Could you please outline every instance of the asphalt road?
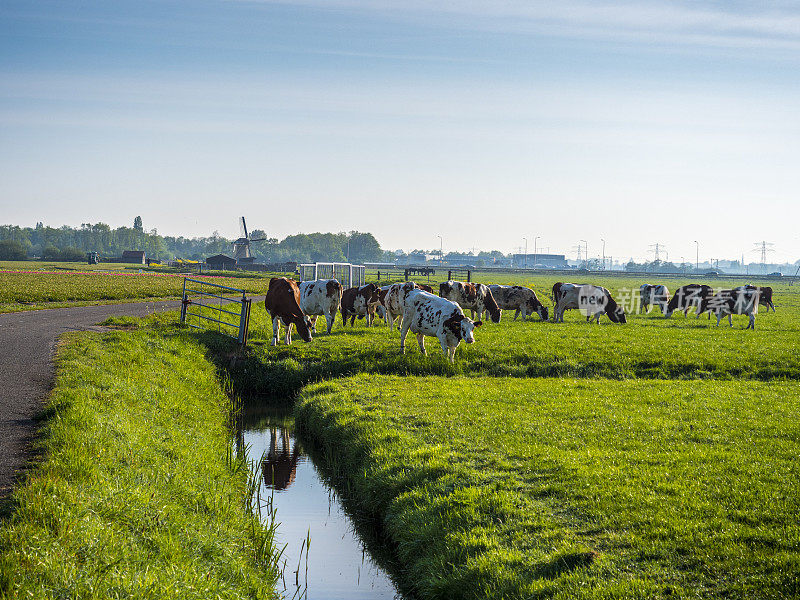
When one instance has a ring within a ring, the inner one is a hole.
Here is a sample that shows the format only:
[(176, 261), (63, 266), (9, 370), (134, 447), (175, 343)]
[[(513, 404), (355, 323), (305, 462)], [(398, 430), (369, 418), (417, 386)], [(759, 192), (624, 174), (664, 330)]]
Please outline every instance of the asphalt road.
[(32, 455), (31, 444), (36, 434), (37, 423), (34, 419), (53, 387), (54, 379), (53, 355), (57, 339), (64, 332), (103, 329), (95, 325), (111, 316), (145, 316), (154, 312), (179, 308), (181, 301), (156, 301), (150, 302), (27, 311), (0, 315), (0, 500), (8, 498), (16, 479)]

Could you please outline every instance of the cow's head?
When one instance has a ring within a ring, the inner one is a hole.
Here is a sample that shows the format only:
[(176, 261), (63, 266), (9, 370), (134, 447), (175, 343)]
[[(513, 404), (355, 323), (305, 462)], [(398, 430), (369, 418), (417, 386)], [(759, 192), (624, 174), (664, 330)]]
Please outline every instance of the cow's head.
[(537, 311), (541, 319), (541, 320), (546, 321), (549, 319), (549, 312), (547, 307), (541, 304), (540, 304), (538, 309)]
[(623, 308), (608, 294), (605, 309), (606, 314), (612, 322), (623, 324), (627, 323), (626, 315)]
[(302, 317), (296, 320), (295, 323), (299, 336), (300, 335), (304, 342), (312, 342), (312, 336), (311, 331), (312, 325), (308, 316), (302, 315)]
[(475, 328), (482, 326), (482, 322), (480, 321), (473, 322), (469, 317), (463, 317), (460, 324), (461, 337), (465, 342), (469, 344), (474, 343), (475, 339), (473, 333)]
[(405, 295), (417, 288), (417, 285), (412, 281), (408, 281), (403, 284), (401, 288)]

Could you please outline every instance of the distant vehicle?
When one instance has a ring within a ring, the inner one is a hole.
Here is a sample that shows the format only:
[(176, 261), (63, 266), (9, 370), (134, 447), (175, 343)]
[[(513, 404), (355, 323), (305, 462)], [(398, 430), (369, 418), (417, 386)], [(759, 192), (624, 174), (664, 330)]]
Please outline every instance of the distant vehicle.
[(719, 274), (719, 272), (715, 271), (709, 271), (705, 273), (704, 274), (704, 275), (709, 276), (718, 276)]
[(782, 275), (782, 273), (780, 272), (773, 272), (768, 274), (770, 276), (774, 276), (781, 277)]

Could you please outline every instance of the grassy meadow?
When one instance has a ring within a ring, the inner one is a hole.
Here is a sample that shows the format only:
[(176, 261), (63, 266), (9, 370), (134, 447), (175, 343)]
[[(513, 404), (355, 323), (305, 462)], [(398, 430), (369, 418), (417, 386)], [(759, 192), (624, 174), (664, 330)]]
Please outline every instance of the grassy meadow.
[(272, 598), (277, 575), (273, 563), (272, 530), (263, 528), (248, 507), (248, 467), (231, 454), (229, 423), (231, 402), (221, 387), (214, 367), (204, 359), (203, 349), (183, 331), (166, 337), (151, 329), (70, 336), (59, 350), (57, 385), (49, 401), (40, 446), (42, 458), (12, 497), (10, 516), (0, 523), (0, 598)]
[[(568, 311), (565, 324), (513, 321), (507, 312), (499, 324), (487, 323), (476, 332), (476, 344), (460, 346), (454, 366), (447, 363), (435, 337), (426, 339), (429, 356), (422, 357), (412, 336), (404, 356), (399, 351), (399, 333), (383, 326), (343, 328), (339, 320), (330, 336), (320, 332), (310, 344), (270, 347), (271, 327), (262, 306), (254, 306), (249, 350), (227, 369), (238, 392), (251, 399), (294, 401), (299, 428), (332, 482), (341, 490), (356, 514), (382, 534), (403, 568), (401, 577), (419, 598), (643, 597), (774, 598), (800, 595), (800, 490), (798, 408), (800, 397), (800, 288), (771, 281), (778, 313), (759, 312), (755, 331), (745, 331), (746, 317), (734, 317), (734, 327), (691, 315), (630, 314), (627, 325), (589, 325), (577, 311)], [(646, 282), (665, 283), (673, 290), (691, 279), (607, 275), (570, 278), (602, 284), (618, 296)], [(546, 305), (552, 283), (564, 277), (487, 277), (477, 281), (531, 284)], [(722, 280), (720, 288), (762, 281), (744, 278), (740, 281)], [(206, 337), (213, 352), (221, 352), (222, 342)]]
[[(85, 304), (126, 302), (147, 299), (180, 299), (183, 287), (183, 276), (175, 272), (150, 270), (139, 272), (138, 265), (80, 265), (76, 263), (62, 263), (57, 267), (48, 264), (25, 262), (0, 262), (0, 313), (43, 308), (52, 308)], [(246, 290), (250, 294), (258, 295), (266, 293), (270, 277), (248, 273), (203, 275), (201, 280)]]
[(415, 592), (422, 598), (523, 598), (696, 597), (779, 598), (800, 594), (800, 464), (796, 461), (800, 433), (800, 382), (618, 381), (537, 378), (525, 379), (410, 377), (361, 375), (305, 387), (296, 410), (297, 424), (315, 442), (332, 479), (339, 481), (360, 515), (377, 520), (394, 545)]

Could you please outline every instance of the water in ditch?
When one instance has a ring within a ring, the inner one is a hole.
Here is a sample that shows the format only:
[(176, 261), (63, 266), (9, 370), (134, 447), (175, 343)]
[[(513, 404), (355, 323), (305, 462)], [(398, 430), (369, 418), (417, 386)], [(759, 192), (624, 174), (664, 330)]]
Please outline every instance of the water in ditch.
[[(301, 444), (295, 437), (291, 420), (275, 415), (262, 415), (257, 419), (246, 419), (239, 443), (247, 444), (250, 458), (259, 458), (261, 505), (271, 504), (276, 513), (277, 530), (276, 547), (285, 547), (280, 560), (283, 576), (279, 586), (286, 596), (311, 600), (344, 599), (397, 599), (401, 598), (388, 575), (371, 558), (334, 491), (324, 483), (311, 459), (304, 452)], [(310, 549), (306, 551), (306, 539), (310, 539)], [(263, 518), (269, 518), (264, 510)]]

